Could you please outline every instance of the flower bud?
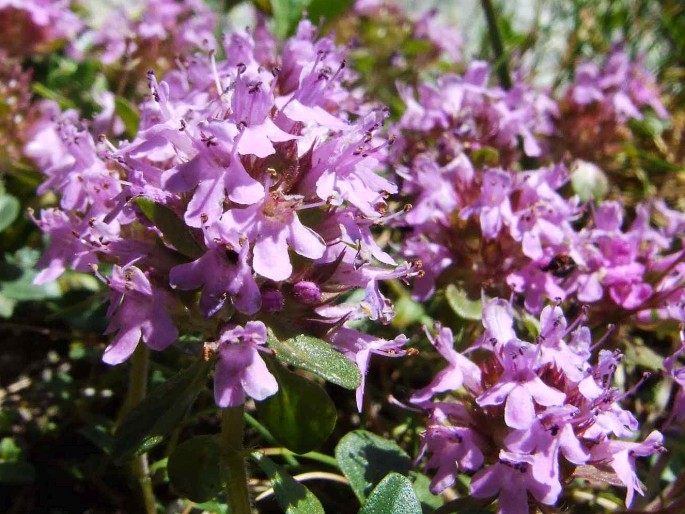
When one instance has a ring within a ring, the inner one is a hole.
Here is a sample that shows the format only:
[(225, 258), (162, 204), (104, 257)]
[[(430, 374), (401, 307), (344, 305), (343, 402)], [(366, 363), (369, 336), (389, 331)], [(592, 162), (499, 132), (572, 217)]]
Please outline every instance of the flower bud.
[(278, 312), (284, 309), (284, 299), (283, 295), (280, 290), (272, 288), (268, 288), (261, 292), (262, 300), (262, 310), (266, 312)]
[(315, 283), (310, 281), (300, 281), (293, 286), (293, 296), (301, 303), (311, 305), (317, 304), (321, 302), (321, 291)]

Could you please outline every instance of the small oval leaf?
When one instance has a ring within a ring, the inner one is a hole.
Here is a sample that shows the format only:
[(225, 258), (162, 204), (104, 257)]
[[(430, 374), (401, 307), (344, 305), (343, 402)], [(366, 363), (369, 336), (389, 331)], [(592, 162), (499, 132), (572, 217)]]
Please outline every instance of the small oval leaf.
[(324, 510), (321, 504), (314, 494), (303, 485), (295, 480), (269, 458), (258, 452), (253, 452), (252, 457), (271, 481), (277, 501), (286, 514), (325, 514)]
[(260, 402), (256, 402), (257, 413), (260, 420), (273, 436), (288, 449), (296, 453), (303, 454), (318, 448), (323, 444), (331, 433), (337, 420), (337, 412), (333, 402), (322, 387), (288, 370), (280, 364), (270, 361), (269, 368), (278, 382), (279, 388), (277, 393)]
[(471, 320), (481, 320), (482, 316), (482, 302), (479, 300), (470, 300), (464, 290), (452, 284), (447, 286), (445, 293), (449, 305), (458, 316), (464, 319)]
[(371, 493), (368, 499), (364, 504), (358, 514), (384, 514), (388, 513), (397, 514), (421, 514), (422, 510), (411, 483), (408, 478), (397, 473), (391, 473), (382, 480)]
[(201, 435), (190, 439), (177, 446), (167, 462), (167, 468), (170, 482), (179, 493), (194, 502), (199, 503), (211, 500), (218, 494), (222, 487), (220, 464), (220, 449), (215, 436), (209, 435)]
[(336, 350), (328, 343), (315, 337), (304, 335), (299, 335), (281, 342), (270, 331), (268, 342), (269, 347), (274, 350), (277, 358), (288, 364), (314, 373), (327, 381), (348, 389), (355, 390), (361, 383), (361, 375), (355, 364), (349, 359)]
[(20, 203), (17, 198), (7, 193), (0, 194), (0, 232), (2, 232), (12, 224), (19, 215), (20, 207)]
[(395, 472), (406, 475), (410, 471), (411, 460), (407, 453), (394, 442), (364, 430), (356, 430), (344, 436), (335, 449), (335, 456), (343, 473), (349, 479), (351, 488), (361, 501), (365, 500), (372, 489), (377, 484), (390, 472)]

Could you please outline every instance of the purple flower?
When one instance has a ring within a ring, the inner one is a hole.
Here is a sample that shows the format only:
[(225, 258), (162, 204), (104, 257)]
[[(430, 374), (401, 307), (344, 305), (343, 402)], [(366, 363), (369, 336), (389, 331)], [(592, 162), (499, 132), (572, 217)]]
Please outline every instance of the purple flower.
[(178, 265), (171, 269), (169, 279), (171, 286), (186, 290), (196, 289), (202, 287), (202, 294), (200, 300), (200, 308), (207, 318), (217, 313), (230, 297), (237, 310), (246, 314), (253, 314), (258, 311), (261, 304), (261, 297), (259, 289), (252, 274), (252, 269), (248, 263), (249, 245), (239, 246), (238, 242), (230, 240), (221, 234), (220, 227), (215, 225), (208, 233), (208, 250), (202, 257), (190, 263)]
[(121, 363), (133, 353), (141, 338), (150, 348), (160, 351), (174, 343), (178, 336), (178, 331), (165, 308), (166, 294), (163, 290), (153, 288), (149, 280), (139, 268), (131, 265), (122, 267), (114, 265), (110, 279), (104, 279), (111, 290), (110, 305), (106, 315), (111, 319), (105, 333), (117, 333), (103, 354), (103, 361), (112, 365)]
[(527, 429), (513, 431), (506, 437), (505, 442), (508, 449), (515, 452), (537, 456), (536, 464), (532, 470), (532, 474), (541, 482), (559, 482), (559, 453), (563, 454), (568, 461), (578, 465), (586, 463), (590, 459), (590, 454), (583, 446), (575, 432), (573, 424), (577, 409), (571, 406), (550, 408)]
[(617, 441), (606, 439), (591, 449), (591, 461), (607, 464), (612, 468), (627, 489), (625, 504), (629, 509), (635, 493), (645, 495), (635, 472), (635, 458), (640, 457), (645, 457), (664, 451), (662, 434), (657, 431), (652, 431), (642, 443), (622, 441)]
[(197, 153), (193, 158), (164, 174), (164, 182), (169, 191), (177, 193), (196, 188), (185, 214), (185, 219), (189, 226), (201, 227), (219, 220), (224, 211), (224, 205), (227, 199), (240, 204), (252, 204), (264, 198), (264, 186), (249, 175), (237, 154), (238, 142), (242, 140), (245, 134), (238, 134), (234, 126), (223, 122), (209, 122), (201, 127), (201, 140), (193, 139), (192, 144)]
[(494, 386), (484, 391), (475, 401), (482, 407), (505, 403), (505, 423), (512, 428), (523, 429), (527, 428), (536, 420), (536, 415), (534, 402), (542, 406), (558, 406), (563, 404), (566, 394), (545, 384), (536, 373), (537, 361), (535, 346), (521, 341), (511, 340), (499, 348), (496, 354), (504, 370), (502, 375)]
[(410, 399), (414, 403), (423, 403), (436, 394), (459, 389), (464, 385), (470, 390), (477, 393), (481, 391), (481, 372), (477, 365), (469, 359), (454, 350), (454, 340), (452, 332), (449, 328), (437, 326), (437, 335), (433, 338), (424, 326), (428, 339), (438, 351), (448, 362), (448, 367), (440, 371), (429, 385), (415, 392)]
[(533, 470), (539, 465), (538, 460), (535, 456), (510, 452), (502, 450), (499, 455), (499, 462), (483, 469), (476, 473), (471, 481), (470, 490), (471, 494), (478, 498), (485, 498), (497, 495), (499, 500), (499, 507), (498, 514), (522, 514), (529, 511), (528, 492), (530, 492), (535, 500), (545, 505), (554, 505), (561, 491), (561, 486), (558, 481), (550, 480), (541, 481), (535, 477)]
[(421, 448), (419, 458), (425, 453), (429, 453), (430, 457), (426, 463), (426, 468), (436, 470), (430, 484), (430, 490), (436, 495), (455, 484), (457, 472), (474, 471), (483, 466), (484, 458), (479, 446), (483, 444), (479, 435), (469, 428), (450, 426), (430, 425), (422, 435)]
[(401, 348), (408, 342), (407, 336), (402, 335), (398, 336), (392, 340), (386, 340), (345, 327), (340, 327), (332, 332), (327, 338), (335, 346), (357, 364), (362, 376), (362, 380), (361, 384), (357, 390), (356, 396), (358, 408), (361, 412), (366, 379), (370, 359), (372, 354), (376, 354), (391, 357), (397, 357), (406, 355), (406, 350)]
[(495, 239), (504, 225), (510, 226), (516, 222), (513, 214), (509, 198), (512, 185), (511, 175), (503, 170), (492, 169), (483, 173), (480, 197), (474, 205), (461, 210), (460, 217), (466, 219), (474, 215), (479, 215), (481, 231), (485, 239)]
[(258, 401), (264, 400), (278, 391), (278, 385), (275, 378), (269, 371), (264, 361), (259, 354), (260, 347), (265, 344), (267, 335), (266, 327), (262, 322), (252, 321), (246, 323), (244, 328), (240, 326), (231, 326), (224, 329), (221, 333), (218, 341), (216, 351), (220, 354), (214, 377), (214, 390), (215, 400), (218, 406), (223, 408), (241, 405), (245, 402), (246, 395)]
[(236, 239), (243, 237), (253, 243), (253, 269), (260, 275), (275, 281), (284, 281), (292, 275), (292, 266), (288, 252), (289, 247), (301, 256), (313, 259), (321, 258), (325, 250), (325, 243), (320, 235), (301, 223), (296, 212), (296, 207), (302, 203), (300, 198), (288, 198), (278, 192), (272, 192), (261, 201), (243, 209), (229, 209), (221, 218), (222, 229), (227, 233), (236, 235)]

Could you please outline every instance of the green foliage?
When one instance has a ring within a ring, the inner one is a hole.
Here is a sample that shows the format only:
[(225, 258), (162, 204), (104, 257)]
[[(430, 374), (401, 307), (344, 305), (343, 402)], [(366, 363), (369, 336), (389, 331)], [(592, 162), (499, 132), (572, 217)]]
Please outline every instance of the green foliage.
[(112, 455), (116, 463), (122, 463), (134, 456), (144, 453), (163, 441), (164, 437), (180, 425), (200, 391), (205, 387), (210, 364), (202, 360), (197, 360), (190, 366), (151, 391), (149, 395), (129, 413), (115, 433), (112, 451)]
[(257, 463), (270, 480), (277, 500), (279, 504), (284, 510), (286, 514), (324, 514), (324, 510), (318, 499), (303, 485), (295, 480), (269, 458), (258, 452), (253, 452), (252, 457)]
[(165, 242), (190, 259), (197, 259), (204, 253), (203, 250), (194, 238), (186, 225), (172, 210), (167, 207), (144, 198), (137, 198), (136, 204), (147, 218), (161, 231)]
[(467, 320), (472, 320), (477, 321), (481, 319), (482, 315), (482, 304), (481, 300), (469, 300), (467, 292), (451, 283), (446, 289), (445, 294), (448, 302), (453, 311), (461, 318)]
[(211, 435), (200, 435), (185, 441), (177, 447), (168, 459), (167, 468), (169, 479), (173, 487), (182, 495), (195, 502), (199, 503), (211, 500), (218, 494), (222, 487), (219, 455), (220, 449), (215, 436)]
[(270, 330), (267, 345), (272, 349), (279, 360), (291, 365), (314, 373), (327, 381), (348, 389), (356, 389), (361, 383), (361, 375), (357, 367), (351, 360), (332, 348), (330, 344), (313, 336), (301, 335), (281, 341)]
[[(352, 4), (352, 0), (269, 0), (269, 6), (274, 22), (276, 35), (282, 38), (292, 35), (297, 25), (302, 18), (305, 11), (307, 12), (309, 18), (316, 24), (319, 20), (330, 21), (345, 12)], [(263, 2), (255, 2), (261, 6)]]
[(15, 439), (8, 437), (4, 437), (0, 442), (0, 483), (13, 484), (17, 485), (30, 483), (34, 481), (36, 473), (34, 466), (23, 458), (23, 452), (17, 445)]
[(44, 300), (58, 298), (61, 294), (61, 290), (58, 284), (54, 282), (36, 286), (33, 282), (37, 274), (34, 268), (38, 260), (39, 252), (30, 248), (23, 248), (12, 254), (6, 254), (0, 262), (0, 317), (8, 318), (12, 316), (16, 306), (19, 302)]
[(364, 430), (356, 430), (349, 433), (342, 438), (335, 449), (335, 455), (341, 470), (348, 479), (351, 487), (357, 497), (363, 502), (369, 495), (374, 487), (389, 473), (394, 472), (407, 475), (411, 465), (411, 458), (394, 442)]
[(134, 105), (125, 98), (119, 96), (115, 98), (115, 113), (123, 122), (127, 135), (132, 138), (137, 134), (140, 118), (140, 114), (136, 106)]
[(331, 433), (335, 425), (337, 417), (335, 405), (322, 387), (290, 371), (281, 365), (272, 361), (268, 367), (280, 385), (277, 393), (256, 404), (258, 417), (274, 438), (293, 452), (302, 454), (318, 448), (324, 443)]
[(4, 190), (0, 190), (0, 233), (6, 229), (15, 221), (19, 214), (20, 208), (20, 204), (18, 199), (10, 194), (6, 193)]
[(420, 503), (415, 494), (411, 483), (408, 478), (397, 473), (389, 473), (373, 490), (359, 512), (359, 514), (383, 514), (387, 513), (400, 514), (421, 514), (422, 511)]

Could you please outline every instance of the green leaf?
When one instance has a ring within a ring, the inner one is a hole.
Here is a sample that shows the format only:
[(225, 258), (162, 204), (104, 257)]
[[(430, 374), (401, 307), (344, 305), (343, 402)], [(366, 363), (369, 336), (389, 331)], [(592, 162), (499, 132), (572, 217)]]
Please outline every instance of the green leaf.
[(18, 216), (20, 211), (20, 203), (17, 198), (4, 192), (0, 197), (0, 232), (2, 232), (12, 224)]
[(53, 298), (61, 297), (61, 290), (58, 284), (54, 282), (36, 286), (33, 281), (37, 274), (35, 268), (39, 255), (37, 251), (30, 248), (23, 248), (12, 254), (6, 254), (4, 259), (0, 261), (0, 312), (11, 312), (15, 302), (23, 301), (42, 300)]
[(469, 320), (480, 320), (482, 317), (482, 304), (481, 300), (470, 300), (467, 295), (466, 291), (452, 284), (447, 286), (445, 293), (447, 300), (450, 306), (459, 317)]
[(7, 319), (13, 315), (14, 309), (16, 305), (16, 301), (13, 300), (6, 297), (0, 292), (0, 317)]
[(631, 344), (626, 344), (625, 349), (625, 357), (624, 361), (627, 366), (640, 366), (655, 371), (663, 369), (664, 358), (648, 346), (641, 341), (631, 340)]
[(182, 254), (194, 260), (199, 258), (204, 253), (201, 247), (194, 238), (190, 232), (186, 224), (169, 208), (145, 198), (137, 198), (136, 203), (143, 213), (162, 233), (164, 240)]
[(192, 438), (179, 445), (170, 456), (167, 463), (167, 469), (170, 482), (177, 491), (186, 498), (199, 503), (211, 500), (221, 491), (222, 487), (220, 463), (220, 449), (215, 436), (211, 435), (200, 435)]
[(334, 349), (329, 343), (312, 336), (300, 335), (280, 342), (270, 330), (267, 344), (270, 348), (275, 351), (276, 357), (283, 362), (314, 373), (332, 383), (351, 390), (356, 389), (361, 383), (361, 375), (355, 364), (349, 359)]
[(407, 295), (403, 295), (396, 299), (394, 306), (396, 314), (391, 323), (393, 327), (402, 329), (416, 323), (420, 323), (426, 316), (425, 308), (422, 303), (416, 302)]
[(32, 85), (33, 92), (42, 97), (47, 99), (56, 101), (63, 110), (70, 109), (74, 109), (78, 106), (71, 100), (67, 98), (60, 93), (56, 91), (51, 89), (43, 84), (36, 82), (35, 81)]
[(333, 402), (322, 387), (288, 370), (279, 364), (271, 361), (268, 366), (278, 382), (279, 388), (277, 393), (260, 402), (256, 402), (257, 413), (260, 420), (276, 440), (295, 453), (303, 454), (320, 447), (332, 432), (337, 419), (337, 412)]
[(182, 371), (155, 389), (139, 404), (129, 413), (115, 433), (112, 448), (112, 454), (116, 463), (120, 464), (132, 457), (144, 453), (161, 442), (167, 434), (177, 427), (182, 422), (201, 389), (205, 386), (210, 366), (209, 362), (198, 360), (188, 368)]
[(350, 8), (353, 3), (353, 0), (337, 0), (333, 1), (329, 0), (311, 0), (307, 8), (308, 17), (316, 26), (323, 17), (324, 23), (327, 23), (345, 13)]
[(306, 9), (308, 17), (317, 26), (322, 18), (324, 22), (329, 22), (342, 14), (349, 9), (353, 2), (352, 0), (270, 0), (271, 11), (275, 25), (275, 32), (278, 37), (283, 38), (293, 34)]
[(276, 34), (279, 38), (284, 38), (292, 34), (297, 24), (301, 18), (303, 12), (310, 4), (312, 0), (270, 0), (271, 10), (275, 25), (274, 29)]
[(371, 493), (368, 499), (364, 504), (358, 514), (384, 514), (388, 513), (399, 514), (421, 514), (422, 510), (411, 483), (408, 478), (397, 473), (389, 473), (376, 487)]
[(410, 476), (412, 479), (414, 491), (422, 506), (424, 514), (429, 514), (441, 506), (444, 502), (442, 497), (433, 494), (430, 490), (430, 479), (424, 474), (416, 472), (412, 472)]
[(115, 113), (122, 121), (128, 135), (133, 138), (137, 133), (140, 119), (140, 115), (136, 107), (123, 97), (115, 97)]
[(394, 442), (363, 430), (356, 430), (344, 436), (335, 449), (335, 456), (344, 475), (349, 479), (352, 490), (361, 501), (365, 500), (371, 489), (390, 472), (395, 472), (406, 475), (409, 471), (411, 464), (411, 458)]
[(277, 501), (286, 514), (324, 514), (324, 510), (321, 504), (314, 494), (303, 485), (292, 478), (280, 467), (267, 457), (257, 452), (253, 452), (252, 457), (271, 481)]

